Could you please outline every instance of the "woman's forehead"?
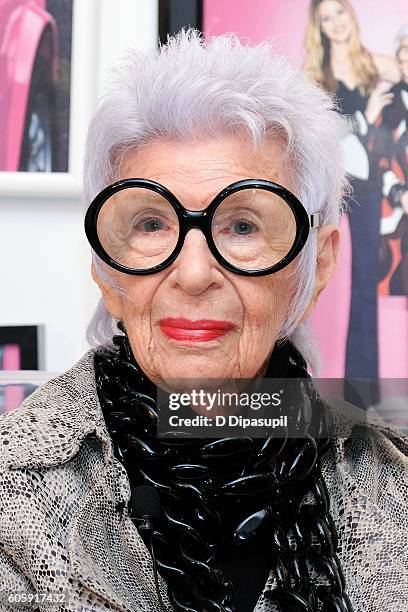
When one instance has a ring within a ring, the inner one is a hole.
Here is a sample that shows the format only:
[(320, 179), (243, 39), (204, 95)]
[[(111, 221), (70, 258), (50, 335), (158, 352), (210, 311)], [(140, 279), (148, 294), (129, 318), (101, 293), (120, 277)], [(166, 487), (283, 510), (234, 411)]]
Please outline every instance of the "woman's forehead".
[(129, 153), (121, 166), (120, 179), (131, 178), (142, 178), (156, 181), (167, 187), (180, 199), (188, 197), (199, 204), (210, 201), (224, 187), (236, 181), (248, 178), (268, 179), (291, 189), (287, 164), (282, 163), (283, 153), (281, 144), (268, 140), (255, 149), (248, 139), (232, 137), (217, 138), (188, 142), (161, 140), (152, 142), (140, 149)]
[(343, 4), (337, 0), (324, 0), (318, 4), (317, 9), (319, 16), (329, 16), (335, 13), (340, 9), (346, 8)]

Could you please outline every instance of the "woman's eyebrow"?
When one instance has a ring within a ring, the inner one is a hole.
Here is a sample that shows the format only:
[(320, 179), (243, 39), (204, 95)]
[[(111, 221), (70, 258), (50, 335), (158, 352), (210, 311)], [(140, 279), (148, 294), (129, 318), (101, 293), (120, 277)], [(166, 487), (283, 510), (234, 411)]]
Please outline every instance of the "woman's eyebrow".
[(130, 188), (117, 193), (119, 201), (121, 198), (129, 200), (140, 198), (147, 202), (154, 202), (167, 201), (165, 197), (161, 193), (151, 191), (145, 188)]

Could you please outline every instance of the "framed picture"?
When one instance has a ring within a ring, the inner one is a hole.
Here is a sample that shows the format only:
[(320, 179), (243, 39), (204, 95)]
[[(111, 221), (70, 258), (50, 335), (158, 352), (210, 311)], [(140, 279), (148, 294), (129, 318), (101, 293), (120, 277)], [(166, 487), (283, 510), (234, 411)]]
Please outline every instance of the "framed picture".
[(81, 191), (81, 171), (87, 126), (96, 101), (98, 69), (97, 56), (98, 27), (99, 21), (97, 0), (82, 2), (74, 0), (35, 0), (29, 3), (22, 0), (14, 0), (6, 3), (0, 3), (0, 36), (4, 41), (8, 36), (10, 44), (3, 45), (7, 52), (0, 54), (0, 84), (3, 94), (0, 98), (0, 132), (7, 136), (0, 141), (0, 198), (10, 200), (9, 198), (78, 197)]
[(44, 326), (8, 326), (0, 327), (0, 371), (40, 370), (44, 368)]
[(0, 327), (0, 414), (13, 410), (19, 407), (23, 400), (34, 391), (36, 387), (52, 377), (52, 373), (43, 372), (45, 362), (44, 345), (44, 326), (10, 326)]
[[(3, 7), (12, 7), (22, 4), (25, 10), (41, 14), (43, 22), (48, 23), (48, 35), (59, 39), (58, 47), (60, 51), (58, 57), (48, 58), (62, 79), (59, 84), (62, 101), (58, 118), (61, 126), (57, 148), (58, 164), (50, 171), (20, 171), (20, 155), (14, 152), (13, 164), (5, 171), (0, 159), (0, 200), (9, 202), (12, 198), (28, 200), (48, 199), (55, 198), (77, 200), (81, 196), (83, 162), (87, 129), (103, 84), (112, 65), (128, 47), (151, 48), (157, 44), (158, 0), (145, 0), (139, 3), (132, 0), (121, 0), (120, 7), (110, 0), (33, 0), (29, 3), (22, 0), (8, 0), (7, 4), (0, 1), (0, 40), (6, 17)], [(22, 145), (14, 132), (14, 122), (7, 122), (11, 132), (10, 137), (17, 149)], [(5, 62), (0, 54), (0, 92), (4, 78)], [(43, 160), (42, 166), (50, 170), (49, 157), (48, 162)], [(2, 129), (0, 108), (0, 134), (4, 133)]]
[(71, 70), (72, 22), (73, 0), (49, 0), (45, 3), (41, 0), (28, 4), (22, 0), (0, 3), (0, 37), (6, 44), (0, 59), (2, 67), (0, 79), (2, 94), (0, 101), (1, 110), (0, 119), (3, 138), (0, 143), (0, 170), (26, 172), (68, 172), (70, 86)]

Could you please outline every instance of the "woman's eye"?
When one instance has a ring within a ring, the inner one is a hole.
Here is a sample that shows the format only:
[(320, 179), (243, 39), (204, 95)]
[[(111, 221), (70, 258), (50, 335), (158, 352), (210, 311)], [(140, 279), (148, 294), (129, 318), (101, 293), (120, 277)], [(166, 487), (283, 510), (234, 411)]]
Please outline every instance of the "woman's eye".
[(156, 232), (160, 230), (165, 229), (165, 225), (164, 224), (160, 219), (156, 218), (152, 218), (150, 219), (146, 219), (139, 222), (136, 226), (136, 228), (140, 228), (142, 231), (151, 233)]
[(244, 219), (240, 219), (232, 222), (230, 226), (228, 226), (224, 233), (230, 233), (242, 236), (252, 234), (257, 230), (256, 226), (252, 223)]
[(245, 221), (239, 221), (235, 223), (234, 224), (234, 231), (239, 234), (248, 234), (252, 231), (254, 226), (251, 224)]

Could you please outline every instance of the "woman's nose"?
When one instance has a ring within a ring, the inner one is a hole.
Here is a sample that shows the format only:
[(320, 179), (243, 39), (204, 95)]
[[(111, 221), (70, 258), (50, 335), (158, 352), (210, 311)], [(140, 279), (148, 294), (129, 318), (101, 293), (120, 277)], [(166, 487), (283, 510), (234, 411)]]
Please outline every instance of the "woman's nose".
[(208, 247), (206, 239), (201, 230), (195, 228), (189, 230), (186, 235), (182, 249), (174, 263), (175, 269), (175, 281), (185, 292), (193, 295), (197, 295), (201, 293), (214, 283), (220, 286), (222, 282), (223, 276), (221, 272), (218, 268), (219, 264), (213, 256)]

